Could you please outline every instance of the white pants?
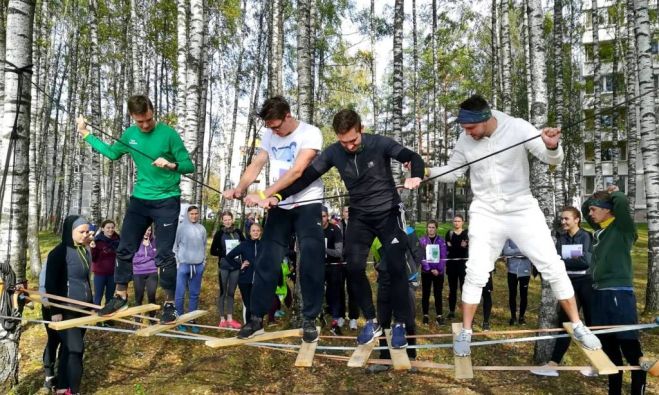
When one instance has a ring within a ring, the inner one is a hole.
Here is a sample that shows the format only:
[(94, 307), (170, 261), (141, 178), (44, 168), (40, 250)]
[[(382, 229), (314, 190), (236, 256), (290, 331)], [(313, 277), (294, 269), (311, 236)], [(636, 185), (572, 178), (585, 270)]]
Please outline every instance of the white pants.
[(489, 279), (489, 274), (494, 268), (495, 261), (500, 255), (507, 239), (511, 239), (519, 248), (522, 254), (530, 259), (545, 280), (549, 282), (554, 295), (558, 300), (568, 299), (574, 295), (574, 291), (566, 271), (564, 262), (560, 259), (544, 217), (535, 198), (531, 196), (522, 196), (510, 201), (491, 204), (476, 200), (471, 204), (469, 214), (469, 258), (466, 264), (466, 276), (462, 291), (462, 302), (470, 304), (479, 304), (483, 288)]

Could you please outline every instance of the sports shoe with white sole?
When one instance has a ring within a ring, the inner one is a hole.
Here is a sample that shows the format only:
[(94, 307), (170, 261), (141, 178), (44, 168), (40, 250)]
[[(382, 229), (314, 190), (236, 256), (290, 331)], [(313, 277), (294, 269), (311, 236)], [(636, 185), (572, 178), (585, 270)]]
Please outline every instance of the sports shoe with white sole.
[(454, 341), (453, 347), (454, 353), (457, 356), (465, 357), (470, 355), (470, 346), (472, 334), (470, 330), (469, 332), (463, 327), (460, 332)]

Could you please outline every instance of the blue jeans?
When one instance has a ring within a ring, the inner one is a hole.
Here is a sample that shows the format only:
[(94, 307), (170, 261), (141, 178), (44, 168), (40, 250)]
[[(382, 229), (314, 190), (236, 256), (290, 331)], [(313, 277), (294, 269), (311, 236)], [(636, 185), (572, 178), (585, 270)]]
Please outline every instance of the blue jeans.
[(114, 296), (115, 288), (114, 275), (98, 275), (94, 274), (93, 279), (94, 287), (94, 291), (93, 300), (94, 304), (100, 305), (102, 298), (104, 292), (105, 294), (105, 299), (106, 303)]
[(189, 311), (193, 311), (197, 309), (203, 273), (205, 269), (205, 264), (192, 264), (180, 263), (177, 272), (177, 276), (175, 296), (175, 304), (176, 310), (179, 315), (182, 315), (184, 310), (184, 300), (186, 289), (189, 289)]

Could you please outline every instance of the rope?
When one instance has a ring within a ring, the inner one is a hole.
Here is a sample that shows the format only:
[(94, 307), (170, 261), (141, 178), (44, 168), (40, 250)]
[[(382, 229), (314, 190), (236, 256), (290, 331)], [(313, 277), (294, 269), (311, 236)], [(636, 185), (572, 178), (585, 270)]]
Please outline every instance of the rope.
[[(540, 134), (534, 136), (496, 151), (454, 168), (448, 170), (435, 176), (422, 180), (422, 183), (427, 183), (437, 178), (466, 167), (516, 147), (524, 144), (541, 136)], [(586, 121), (587, 120), (610, 112), (616, 108), (636, 100), (655, 91), (651, 90), (631, 98), (592, 115), (581, 118), (581, 119), (561, 128), (563, 130), (568, 130)], [(279, 204), (278, 206), (282, 206), (335, 199), (339, 198), (350, 197), (350, 193), (346, 194), (341, 194), (320, 198), (303, 200), (290, 203)], [(385, 192), (389, 190), (375, 190), (363, 195), (353, 195), (352, 199), (360, 198), (372, 195), (376, 193)], [(395, 185), (398, 189), (403, 188), (403, 185)]]

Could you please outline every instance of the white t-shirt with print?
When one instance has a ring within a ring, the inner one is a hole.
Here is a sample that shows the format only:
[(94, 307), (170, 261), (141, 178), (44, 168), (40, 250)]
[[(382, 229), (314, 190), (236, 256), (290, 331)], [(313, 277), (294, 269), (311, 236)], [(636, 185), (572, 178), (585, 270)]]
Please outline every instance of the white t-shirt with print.
[[(299, 121), (299, 125), (293, 132), (286, 136), (281, 137), (273, 133), (271, 129), (265, 129), (263, 135), (260, 148), (268, 153), (270, 165), (270, 186), (274, 183), (293, 166), (299, 152), (303, 149), (312, 149), (319, 152), (322, 148), (323, 141), (321, 131), (315, 126)], [(319, 178), (306, 188), (298, 193), (289, 197), (282, 202), (287, 204), (312, 199), (319, 199), (316, 201), (300, 203), (300, 205), (316, 203), (320, 203), (323, 196), (323, 183)], [(299, 206), (296, 204), (280, 206), (284, 209), (289, 209)]]

